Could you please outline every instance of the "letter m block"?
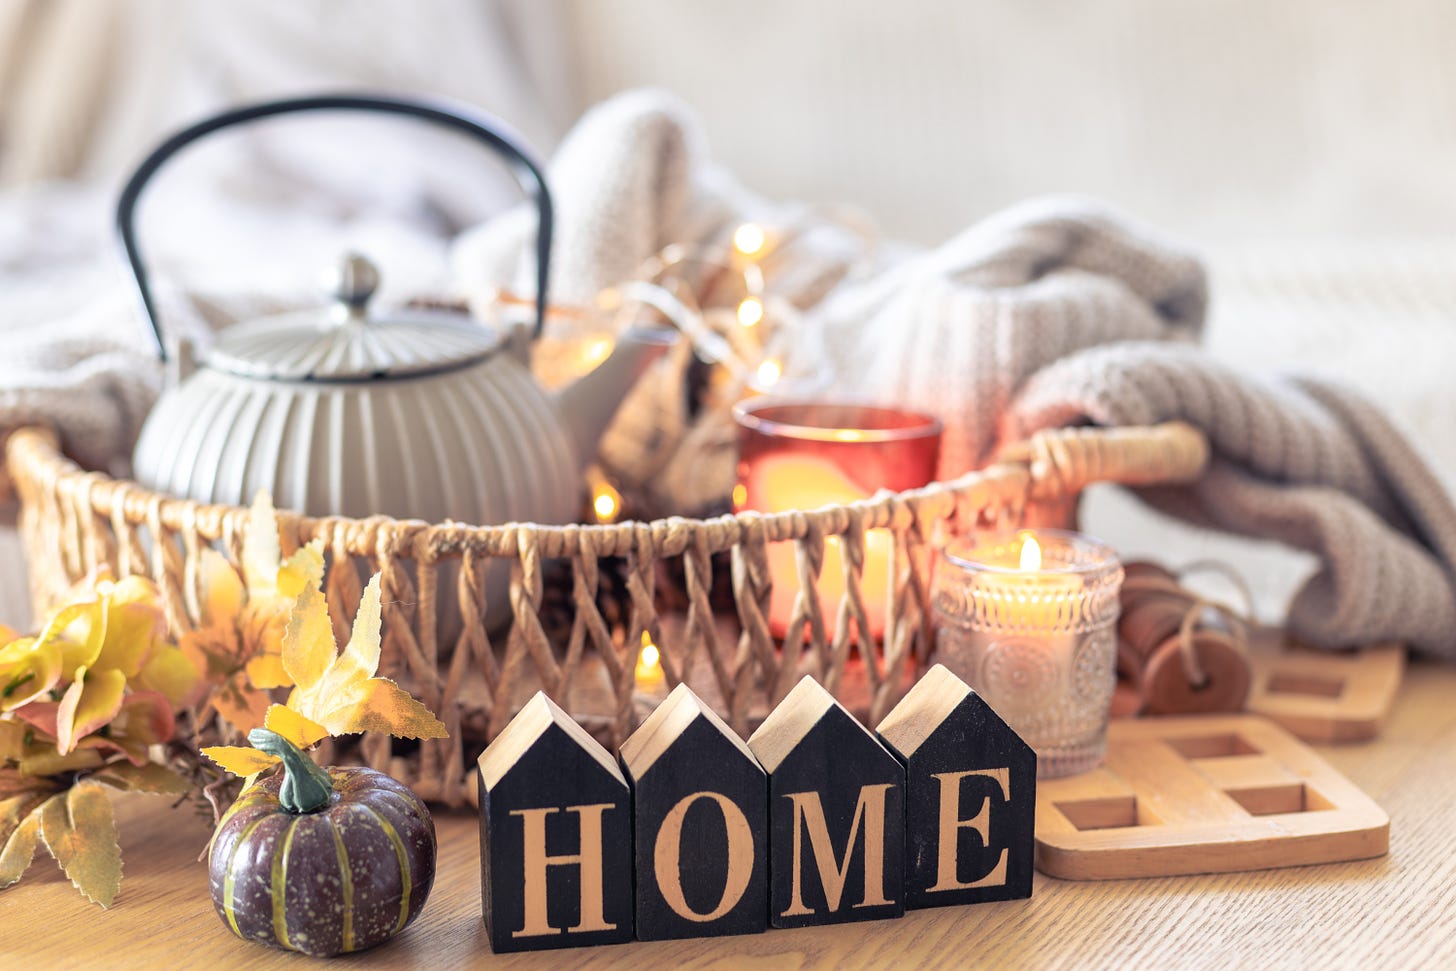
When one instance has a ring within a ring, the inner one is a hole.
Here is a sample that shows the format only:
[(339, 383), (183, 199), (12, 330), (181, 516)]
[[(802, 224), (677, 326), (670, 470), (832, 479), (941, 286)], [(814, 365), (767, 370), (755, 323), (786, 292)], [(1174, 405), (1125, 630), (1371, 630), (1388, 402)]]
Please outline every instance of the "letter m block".
[(770, 923), (777, 928), (902, 916), (904, 909), (904, 768), (814, 679), (806, 677), (792, 690), (747, 742), (769, 775)]

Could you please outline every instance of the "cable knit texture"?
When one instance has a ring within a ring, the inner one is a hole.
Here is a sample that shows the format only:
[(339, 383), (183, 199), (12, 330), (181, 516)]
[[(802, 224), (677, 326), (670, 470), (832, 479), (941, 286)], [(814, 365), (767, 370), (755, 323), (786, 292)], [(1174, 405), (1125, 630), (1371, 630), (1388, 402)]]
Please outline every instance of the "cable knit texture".
[(1205, 430), (1216, 456), (1203, 478), (1188, 487), (1143, 489), (1143, 497), (1166, 511), (1206, 526), (1281, 542), (1315, 553), (1323, 564), (1290, 603), (1289, 625), (1294, 632), (1319, 644), (1346, 647), (1395, 638), (1432, 653), (1456, 656), (1456, 603), (1452, 587), (1452, 565), (1456, 560), (1456, 510), (1432, 472), (1377, 409), (1351, 390), (1303, 378), (1271, 384), (1232, 370), (1193, 348), (1146, 343), (1121, 343), (1076, 353), (1042, 370), (1028, 382), (1002, 421), (1002, 436), (1015, 440), (1037, 429), (1084, 421), (1113, 426), (1184, 419)]

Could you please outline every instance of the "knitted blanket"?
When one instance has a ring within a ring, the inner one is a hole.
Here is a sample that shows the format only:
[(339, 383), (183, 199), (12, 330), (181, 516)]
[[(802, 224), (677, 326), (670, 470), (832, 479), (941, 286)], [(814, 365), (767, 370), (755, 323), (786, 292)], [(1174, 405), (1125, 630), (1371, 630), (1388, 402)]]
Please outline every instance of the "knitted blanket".
[[(870, 252), (859, 234), (828, 220), (768, 256), (764, 266), (772, 291), (805, 310), (784, 365), (786, 377), (816, 375), (837, 391), (932, 411), (946, 424), (940, 476), (951, 477), (988, 461), (999, 441), (1020, 438), (1041, 427), (1081, 422), (1118, 425), (1185, 419), (1207, 432), (1216, 456), (1203, 480), (1189, 487), (1144, 490), (1146, 500), (1194, 523), (1289, 544), (1317, 555), (1322, 566), (1292, 600), (1287, 623), (1297, 635), (1332, 648), (1395, 638), (1427, 652), (1456, 658), (1456, 507), (1415, 452), (1375, 408), (1347, 389), (1296, 378), (1265, 379), (1233, 371), (1192, 347), (1204, 319), (1206, 292), (1202, 265), (1184, 246), (1086, 200), (1044, 199), (997, 214), (933, 250)], [(559, 212), (554, 285), (559, 296), (578, 301), (624, 279), (667, 242), (716, 243), (744, 219), (792, 221), (801, 213), (751, 196), (710, 164), (691, 115), (665, 95), (632, 92), (589, 112), (562, 145), (550, 169)], [(456, 247), (458, 276), (487, 296), (498, 283), (528, 287), (530, 267), (520, 263), (528, 216), (483, 225)], [(721, 474), (731, 474), (731, 438), (718, 436)], [(627, 404), (660, 415), (669, 405), (633, 400)], [(664, 381), (664, 395), (680, 394), (680, 385)], [(703, 454), (683, 449), (698, 468)]]

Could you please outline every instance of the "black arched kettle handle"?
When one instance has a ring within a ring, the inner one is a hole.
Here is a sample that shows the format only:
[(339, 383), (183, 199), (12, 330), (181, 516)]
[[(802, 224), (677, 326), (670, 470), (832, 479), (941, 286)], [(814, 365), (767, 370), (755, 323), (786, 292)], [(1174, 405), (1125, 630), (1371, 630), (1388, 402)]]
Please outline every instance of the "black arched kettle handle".
[(134, 216), (139, 197), (151, 178), (174, 154), (192, 142), (221, 129), (277, 115), (326, 110), (363, 111), (407, 116), (425, 120), (472, 136), (505, 158), (517, 182), (536, 203), (539, 221), (536, 242), (537, 273), (536, 316), (533, 338), (539, 336), (544, 326), (553, 224), (553, 205), (542, 171), (518, 134), (494, 117), (464, 105), (440, 100), (413, 100), (382, 95), (329, 94), (265, 102), (233, 109), (200, 121), (170, 136), (143, 160), (122, 190), (116, 209), (116, 233), (131, 273), (142, 314), (149, 326), (160, 357), (165, 361), (167, 354), (145, 265), (137, 242)]

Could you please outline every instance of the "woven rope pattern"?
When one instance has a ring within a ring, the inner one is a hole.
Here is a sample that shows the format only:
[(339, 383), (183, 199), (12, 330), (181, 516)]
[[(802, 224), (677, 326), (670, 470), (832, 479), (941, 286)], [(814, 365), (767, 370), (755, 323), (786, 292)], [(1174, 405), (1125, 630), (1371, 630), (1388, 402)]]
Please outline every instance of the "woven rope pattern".
[[(524, 697), (539, 686), (610, 745), (622, 742), (639, 719), (634, 669), (643, 633), (659, 646), (668, 688), (686, 679), (743, 734), (807, 672), (876, 722), (888, 711), (933, 646), (928, 601), (932, 551), (944, 536), (1024, 522), (1028, 502), (1063, 499), (1094, 479), (1140, 483), (1183, 481), (1198, 476), (1207, 457), (1207, 444), (1192, 426), (1173, 424), (1147, 429), (1045, 431), (997, 465), (950, 482), (813, 511), (598, 525), (470, 527), (388, 519), (311, 518), (279, 514), (285, 552), (318, 538), (330, 555), (325, 584), (337, 636), (345, 638), (367, 574), (380, 571), (384, 607), (381, 673), (401, 681), (445, 722), (451, 738), (424, 742), (408, 759), (395, 758), (387, 736), (364, 736), (362, 759), (403, 779), (428, 799), (456, 806), (470, 799), (465, 762), (505, 726)], [(95, 567), (108, 563), (118, 574), (145, 573), (159, 584), (170, 619), (181, 628), (198, 623), (198, 558), (210, 545), (238, 564), (248, 510), (165, 497), (128, 482), (82, 471), (61, 455), (51, 432), (32, 428), (14, 432), (7, 443), (8, 471), (22, 499), (21, 526), (29, 553), (33, 599), (38, 615)], [(868, 650), (863, 570), (865, 529), (886, 528), (894, 537), (884, 645)], [(794, 542), (799, 591), (782, 647), (770, 636), (768, 543)], [(553, 644), (542, 621), (546, 563), (569, 560), (572, 618), (566, 642)], [(624, 626), (615, 633), (598, 606), (602, 559), (623, 557), (630, 606)], [(488, 633), (485, 570), (497, 557), (511, 561), (509, 630)], [(812, 591), (829, 537), (839, 538), (845, 593), (829, 617)], [(663, 562), (678, 559), (688, 607), (680, 615), (660, 612), (656, 592)], [(715, 612), (709, 595), (726, 553), (736, 617)], [(442, 596), (441, 584), (453, 584), (453, 596)], [(459, 631), (441, 644), (440, 630)]]

